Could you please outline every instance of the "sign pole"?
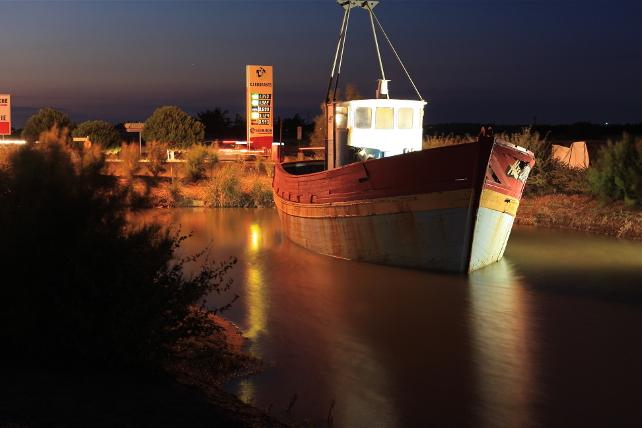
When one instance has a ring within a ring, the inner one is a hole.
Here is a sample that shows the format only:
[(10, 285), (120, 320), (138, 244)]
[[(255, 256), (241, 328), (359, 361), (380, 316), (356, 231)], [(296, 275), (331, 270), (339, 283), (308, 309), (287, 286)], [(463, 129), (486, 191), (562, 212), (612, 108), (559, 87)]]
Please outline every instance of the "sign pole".
[(138, 132), (139, 134), (139, 154), (142, 158), (142, 130)]

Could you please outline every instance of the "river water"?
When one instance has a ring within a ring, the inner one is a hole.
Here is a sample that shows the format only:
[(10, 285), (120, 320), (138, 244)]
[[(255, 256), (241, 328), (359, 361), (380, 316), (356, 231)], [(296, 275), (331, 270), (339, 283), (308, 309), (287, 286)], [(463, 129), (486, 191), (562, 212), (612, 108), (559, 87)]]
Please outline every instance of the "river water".
[(353, 262), (317, 255), (289, 242), (282, 232), (275, 210), (213, 209), (178, 209), (145, 213), (145, 220), (157, 220), (164, 224), (181, 225), (182, 232), (194, 232), (182, 248), (187, 255), (210, 245), (213, 258), (238, 257), (232, 294), (211, 297), (212, 306), (223, 304), (236, 292), (240, 297), (225, 315), (240, 326), (245, 333), (248, 351), (266, 361), (267, 368), (262, 374), (235, 382), (228, 388), (242, 399), (290, 423), (308, 422), (312, 426), (358, 427), (412, 427), (435, 426), (479, 427), (580, 426), (642, 426), (642, 244), (582, 234), (529, 228), (515, 228), (502, 261), (467, 276), (426, 272)]

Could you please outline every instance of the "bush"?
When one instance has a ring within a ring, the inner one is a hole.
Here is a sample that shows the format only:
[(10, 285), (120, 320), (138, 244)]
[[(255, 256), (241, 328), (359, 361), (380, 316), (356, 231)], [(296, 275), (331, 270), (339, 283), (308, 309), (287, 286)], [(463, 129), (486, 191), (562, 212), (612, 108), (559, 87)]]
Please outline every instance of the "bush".
[(193, 145), (187, 152), (185, 156), (185, 177), (187, 181), (197, 181), (204, 177), (206, 169), (206, 162), (209, 162), (211, 166), (217, 162), (218, 158), (216, 153), (209, 148), (202, 145)]
[(639, 205), (642, 201), (642, 140), (637, 141), (629, 134), (624, 133), (620, 141), (614, 143), (609, 141), (607, 145), (600, 149), (597, 160), (589, 170), (588, 179), (590, 192), (603, 201), (622, 200), (629, 206)]
[(193, 118), (177, 107), (173, 106), (164, 106), (155, 110), (145, 123), (142, 136), (147, 141), (156, 141), (167, 144), (172, 147), (186, 148), (204, 139), (204, 127), (202, 123)]
[(140, 149), (139, 145), (135, 144), (123, 144), (121, 148), (120, 155), (122, 170), (121, 170), (124, 177), (131, 181), (140, 168)]
[(77, 128), (75, 128), (72, 134), (75, 137), (88, 137), (91, 142), (95, 144), (99, 144), (102, 148), (107, 149), (117, 147), (120, 141), (120, 136), (113, 125), (105, 121), (97, 120), (93, 121), (86, 121), (79, 124)]
[(465, 136), (458, 136), (451, 134), (448, 135), (430, 135), (426, 136), (422, 144), (422, 149), (429, 149), (448, 146), (470, 143), (477, 140), (467, 135)]
[(63, 144), (49, 142), (36, 146), (25, 146), (11, 155), (7, 167), (0, 170), (0, 270), (6, 274), (0, 286), (0, 340), (3, 345), (2, 358), (18, 363), (75, 367), (83, 365), (120, 367), (159, 364), (182, 343), (211, 334), (216, 328), (201, 305), (205, 296), (215, 290), (221, 291), (229, 287), (226, 275), (235, 260), (218, 265), (206, 264), (202, 271), (191, 277), (185, 277), (182, 267), (187, 260), (176, 260), (176, 251), (183, 239), (175, 233), (161, 230), (157, 225), (134, 227), (128, 225), (123, 195), (114, 179), (73, 163), (72, 153)]
[(29, 143), (32, 143), (39, 140), (41, 134), (55, 128), (59, 130), (60, 132), (71, 127), (71, 120), (67, 114), (51, 108), (42, 108), (35, 114), (28, 119), (22, 132), (22, 138)]
[(259, 179), (253, 182), (251, 187), (250, 194), (251, 199), (253, 207), (258, 208), (262, 208), (273, 207), (274, 205), (272, 190), (271, 186), (263, 180)]
[(533, 152), (535, 159), (535, 164), (529, 176), (525, 190), (525, 194), (576, 193), (582, 189), (584, 185), (583, 172), (579, 170), (572, 170), (555, 160), (552, 156), (552, 145), (548, 140), (546, 134), (543, 138), (537, 131), (533, 131), (530, 127), (525, 127), (519, 132), (511, 134), (499, 134), (498, 139), (517, 145)]
[(147, 168), (154, 178), (158, 176), (158, 175), (166, 170), (164, 163), (167, 158), (167, 145), (156, 141), (152, 141), (148, 143), (148, 159)]
[(208, 186), (206, 201), (211, 207), (246, 207), (250, 205), (251, 201), (249, 197), (241, 189), (241, 184), (242, 168), (236, 164), (230, 164), (219, 167), (211, 179)]
[(255, 165), (257, 174), (264, 174), (271, 178), (274, 176), (274, 162), (270, 159), (262, 156), (258, 156)]

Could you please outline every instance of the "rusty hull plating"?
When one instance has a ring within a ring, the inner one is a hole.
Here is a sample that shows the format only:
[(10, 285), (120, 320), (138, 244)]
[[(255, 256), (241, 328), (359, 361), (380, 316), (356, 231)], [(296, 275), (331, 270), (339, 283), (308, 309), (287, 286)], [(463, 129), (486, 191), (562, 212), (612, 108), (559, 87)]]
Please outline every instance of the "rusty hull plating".
[(310, 163), (303, 162), (277, 165), (273, 182), (274, 199), (285, 233), (294, 242), (316, 252), (345, 259), (432, 270), (455, 272), (469, 272), (499, 260), (503, 255), (526, 179), (534, 163), (533, 153), (512, 145), (494, 141), (493, 137), (480, 137), (478, 142), (427, 150), (346, 165), (336, 169), (298, 175), (295, 170), (308, 167)]

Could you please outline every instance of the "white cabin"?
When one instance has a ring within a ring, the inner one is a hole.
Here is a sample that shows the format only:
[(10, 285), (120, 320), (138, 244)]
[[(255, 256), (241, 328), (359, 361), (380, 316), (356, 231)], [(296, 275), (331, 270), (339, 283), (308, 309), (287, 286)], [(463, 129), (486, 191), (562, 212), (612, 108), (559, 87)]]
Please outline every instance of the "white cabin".
[(331, 169), (358, 161), (373, 159), (398, 155), (422, 149), (423, 131), (423, 120), (425, 101), (393, 99), (368, 99), (338, 102), (328, 105), (328, 140), (328, 168)]

